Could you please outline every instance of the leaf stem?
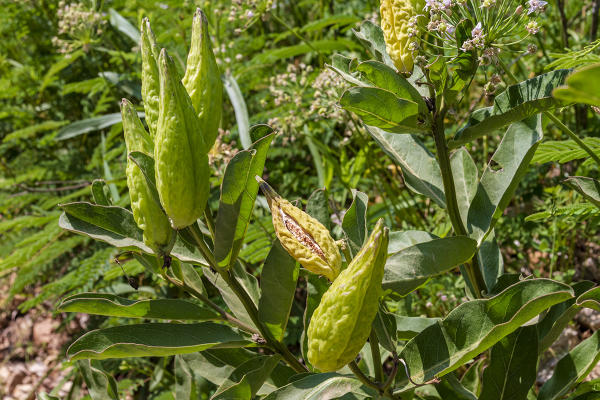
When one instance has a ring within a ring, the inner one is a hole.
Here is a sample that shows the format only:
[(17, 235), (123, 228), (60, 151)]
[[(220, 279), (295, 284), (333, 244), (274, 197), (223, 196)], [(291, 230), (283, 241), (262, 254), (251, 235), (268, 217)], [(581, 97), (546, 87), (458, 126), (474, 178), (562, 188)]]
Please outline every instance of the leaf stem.
[(374, 366), (375, 378), (376, 381), (382, 383), (383, 381), (383, 369), (380, 351), (378, 338), (374, 328), (372, 328), (369, 339), (370, 347)]
[(357, 361), (353, 361), (348, 364), (349, 367), (357, 378), (365, 385), (380, 392), (381, 392), (381, 389), (378, 384), (374, 382), (367, 376), (362, 372), (356, 362)]

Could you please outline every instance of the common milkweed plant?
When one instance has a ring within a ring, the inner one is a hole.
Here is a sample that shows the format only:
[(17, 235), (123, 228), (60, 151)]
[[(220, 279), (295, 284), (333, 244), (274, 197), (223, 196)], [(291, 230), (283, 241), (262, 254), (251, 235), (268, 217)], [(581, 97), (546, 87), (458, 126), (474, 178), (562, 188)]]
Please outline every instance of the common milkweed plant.
[[(206, 19), (200, 10), (194, 17), (192, 44), (183, 78), (169, 56), (157, 43), (146, 19), (142, 27), (142, 90), (146, 127), (129, 101), (122, 101), (124, 135), (128, 150), (127, 177), (133, 211), (111, 204), (99, 180), (92, 187), (95, 203), (64, 203), (61, 227), (108, 243), (133, 256), (151, 273), (180, 290), (181, 298), (129, 299), (106, 293), (81, 293), (61, 300), (61, 311), (161, 321), (109, 327), (85, 333), (68, 348), (69, 359), (78, 362), (93, 396), (117, 398), (116, 384), (96, 360), (130, 357), (173, 356), (176, 399), (199, 399), (198, 377), (216, 384), (213, 399), (322, 399), (326, 398), (451, 399), (562, 399), (589, 373), (600, 357), (600, 334), (594, 333), (556, 363), (554, 375), (539, 389), (534, 386), (539, 360), (580, 308), (600, 309), (600, 289), (586, 281), (570, 285), (552, 280), (505, 273), (493, 229), (526, 172), (543, 134), (543, 118), (561, 129), (597, 161), (597, 156), (555, 116), (555, 110), (583, 101), (585, 89), (569, 70), (557, 70), (520, 82), (505, 61), (536, 51), (529, 38), (540, 29), (538, 19), (548, 6), (545, 1), (483, 0), (381, 0), (381, 26), (365, 21), (354, 34), (374, 58), (363, 61), (335, 54), (329, 67), (350, 84), (339, 100), (341, 107), (359, 117), (370, 136), (402, 171), (405, 183), (415, 196), (425, 196), (445, 211), (452, 228), (442, 237), (423, 231), (399, 231), (380, 220), (370, 231), (367, 225), (368, 196), (356, 190), (338, 238), (332, 233), (327, 190), (313, 192), (304, 211), (283, 198), (261, 178), (275, 132), (265, 124), (252, 127), (253, 146), (236, 154), (227, 165), (221, 182), (218, 210), (211, 209), (208, 200), (210, 169), (207, 159), (220, 123), (222, 90), (219, 71), (212, 52)], [(390, 311), (387, 298), (408, 295), (437, 275), (449, 273), (459, 267), (469, 298), (441, 319), (406, 317)], [(276, 236), (259, 273), (250, 274), (240, 253), (259, 190), (265, 194)], [(485, 94), (496, 94), (493, 105), (472, 111), (461, 126), (448, 128), (448, 116), (473, 91), (476, 74), (486, 75)], [(305, 277), (307, 292), (299, 347), (288, 347), (284, 339), (300, 273)], [(483, 172), (479, 170), (465, 145), (474, 151), (479, 138), (502, 130), (502, 138)], [(572, 399), (592, 398), (594, 388), (581, 386)], [(587, 188), (589, 197), (598, 197), (597, 181)]]

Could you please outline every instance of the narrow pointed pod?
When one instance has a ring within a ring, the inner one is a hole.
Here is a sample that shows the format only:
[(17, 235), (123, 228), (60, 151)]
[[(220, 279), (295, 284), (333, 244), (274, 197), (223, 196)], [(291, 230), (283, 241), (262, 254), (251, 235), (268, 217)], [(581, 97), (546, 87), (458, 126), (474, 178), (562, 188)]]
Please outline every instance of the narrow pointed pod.
[[(135, 222), (143, 232), (143, 242), (159, 255), (168, 254), (174, 233), (171, 228), (167, 217), (153, 196), (147, 181), (143, 173), (135, 162), (128, 158), (126, 170), (127, 182), (131, 200), (131, 206)], [(124, 98), (121, 103), (121, 110), (125, 140), (128, 153), (138, 151), (152, 157), (154, 144), (139, 118), (132, 104)]]
[(159, 51), (154, 34), (151, 29), (149, 18), (144, 18), (141, 25), (141, 41), (140, 46), (142, 61), (142, 98), (144, 105), (145, 117), (150, 133), (153, 138), (156, 136), (156, 127), (158, 122), (159, 106), (159, 97), (160, 87), (158, 67), (157, 63)]
[(161, 203), (167, 214), (174, 229), (182, 229), (194, 223), (199, 217), (203, 215), (210, 189), (209, 185), (210, 171), (205, 143), (200, 123), (192, 105), (191, 100), (179, 78), (173, 61), (164, 48), (160, 54), (159, 59), (160, 95), (158, 124), (154, 151), (156, 184)]
[(201, 124), (202, 130), (207, 147), (207, 152), (212, 147), (216, 139), (221, 119), (223, 87), (220, 72), (213, 51), (208, 29), (208, 21), (205, 14), (198, 8), (193, 19), (191, 46), (188, 55), (185, 74), (182, 82), (188, 92)]

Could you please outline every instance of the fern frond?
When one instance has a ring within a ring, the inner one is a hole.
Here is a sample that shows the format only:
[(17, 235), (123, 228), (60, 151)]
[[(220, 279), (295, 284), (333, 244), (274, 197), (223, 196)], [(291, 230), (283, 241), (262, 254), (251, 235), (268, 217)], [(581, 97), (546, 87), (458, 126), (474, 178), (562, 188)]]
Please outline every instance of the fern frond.
[[(532, 161), (532, 162), (542, 164), (548, 162), (557, 162), (562, 164), (574, 160), (588, 157), (588, 153), (571, 140), (566, 140), (562, 141), (549, 141), (541, 143), (537, 149)], [(600, 138), (592, 137), (588, 137), (582, 140), (596, 153), (600, 154)]]
[(553, 211), (544, 211), (532, 214), (526, 217), (525, 221), (531, 222), (538, 221), (546, 221), (558, 217), (563, 217), (581, 219), (585, 219), (593, 217), (600, 217), (600, 209), (591, 203), (578, 203), (563, 207), (558, 207)]
[(562, 54), (552, 53), (549, 55), (556, 59), (546, 66), (546, 70), (566, 69), (588, 65), (600, 62), (600, 55), (591, 53), (600, 48), (600, 39), (599, 39), (580, 50), (567, 52)]

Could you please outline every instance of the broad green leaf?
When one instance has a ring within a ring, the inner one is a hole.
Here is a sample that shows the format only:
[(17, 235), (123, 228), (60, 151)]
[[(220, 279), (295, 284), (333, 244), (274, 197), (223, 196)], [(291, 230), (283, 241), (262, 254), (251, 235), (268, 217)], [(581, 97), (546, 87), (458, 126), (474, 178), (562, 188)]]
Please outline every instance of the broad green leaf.
[[(248, 314), (243, 304), (237, 295), (233, 292), (229, 286), (218, 273), (214, 273), (208, 267), (203, 267), (203, 273), (209, 282), (213, 284), (219, 291), (223, 299), (229, 308), (238, 319), (250, 326), (255, 326), (251, 318)], [(249, 275), (236, 263), (232, 269), (232, 270), (240, 283), (244, 288), (257, 307), (258, 305), (258, 285), (255, 278)]]
[(536, 379), (538, 355), (537, 348), (537, 327), (534, 325), (519, 328), (514, 332), (501, 340), (492, 347), (490, 363), (483, 372), (483, 386), (479, 400), (526, 400), (528, 392), (534, 384)]
[(582, 381), (591, 371), (596, 365), (600, 359), (600, 331), (596, 331), (592, 336), (580, 343), (557, 363), (552, 377), (541, 387), (538, 397), (539, 400), (550, 400), (559, 399), (569, 391), (577, 383)]
[(587, 177), (570, 177), (564, 181), (566, 184), (581, 194), (584, 198), (592, 203), (598, 207), (600, 207), (600, 181)]
[(422, 231), (411, 230), (407, 231), (400, 231), (390, 232), (389, 237), (388, 251), (388, 255), (394, 254), (404, 249), (420, 243), (427, 242), (438, 238), (438, 237), (428, 232)]
[(192, 265), (188, 263), (181, 263), (180, 269), (181, 271), (181, 276), (179, 277), (186, 285), (190, 287), (194, 290), (199, 293), (206, 294), (206, 290), (202, 281), (201, 275), (196, 268)]
[(383, 288), (391, 290), (401, 295), (406, 295), (424, 284), (432, 277), (447, 271), (471, 259), (476, 250), (476, 241), (464, 236), (451, 237), (436, 239), (411, 246), (389, 256), (386, 262), (383, 281)]
[[(133, 250), (139, 250), (149, 254), (153, 254), (152, 250), (143, 243), (142, 232), (136, 225), (131, 212), (121, 207), (96, 205), (85, 202), (76, 202), (59, 205), (65, 212), (59, 217), (59, 226), (64, 229), (108, 243), (120, 249)], [(206, 262), (197, 249), (187, 244), (178, 237), (170, 254), (181, 261), (206, 265)]]
[(378, 398), (378, 393), (370, 389), (363, 386), (356, 378), (335, 373), (326, 373), (324, 374), (311, 374), (303, 377), (269, 394), (264, 400), (316, 400), (340, 398), (359, 399), (367, 399)]
[(445, 198), (440, 168), (434, 155), (423, 145), (419, 139), (412, 135), (406, 134), (397, 134), (388, 132), (373, 126), (367, 126), (367, 130), (371, 136), (391, 159), (401, 167), (405, 182), (410, 189), (416, 192), (424, 195), (431, 199), (438, 205), (443, 208), (445, 207)]
[(261, 294), (258, 306), (259, 318), (267, 327), (276, 339), (280, 341), (283, 339), (295, 294), (297, 279), (298, 281), (299, 265), (294, 258), (292, 258), (282, 246), (277, 239), (273, 245), (266, 259), (262, 269), (260, 286), (261, 290)]
[(110, 24), (128, 37), (136, 44), (140, 44), (140, 33), (138, 29), (134, 26), (125, 18), (114, 9), (110, 7), (109, 11), (110, 19)]
[(334, 54), (332, 58), (332, 64), (326, 66), (328, 67), (339, 75), (345, 80), (352, 85), (361, 86), (367, 86), (367, 83), (362, 81), (359, 73), (355, 71), (357, 64), (357, 60), (354, 58), (349, 58), (339, 54)]
[(472, 363), (468, 368), (461, 378), (461, 384), (470, 391), (475, 394), (479, 395), (481, 391), (482, 367), (484, 363), (484, 359), (480, 358)]
[(180, 320), (212, 320), (219, 319), (219, 314), (212, 310), (198, 305), (189, 301), (178, 299), (160, 299), (132, 300), (107, 293), (80, 293), (68, 297), (62, 300), (58, 308), (59, 311), (66, 312), (77, 312), (98, 315), (133, 318), (157, 319)]
[(566, 79), (566, 86), (562, 86), (555, 89), (553, 93), (554, 97), (563, 101), (571, 103), (580, 103), (589, 104), (595, 106), (600, 106), (600, 64), (595, 64), (583, 68), (575, 72)]
[(587, 307), (594, 308), (600, 298), (594, 297), (599, 292), (593, 289), (589, 290), (594, 286), (593, 282), (587, 281), (581, 281), (572, 285), (573, 290), (576, 297), (555, 305), (549, 309), (541, 320), (537, 323), (538, 339), (538, 354), (542, 354), (547, 349), (556, 341), (565, 328), (581, 308), (583, 303)]
[(98, 361), (94, 360), (79, 360), (77, 363), (78, 368), (85, 382), (90, 395), (93, 400), (119, 400), (117, 384), (114, 378), (102, 369), (102, 367)]
[(538, 115), (523, 121), (514, 123), (509, 127), (493, 157), (483, 173), (475, 196), (470, 207), (467, 220), (469, 236), (481, 243), (490, 231), (512, 198), (518, 184), (525, 174), (529, 164), (542, 137), (541, 115)]
[(196, 375), (191, 367), (182, 356), (184, 355), (176, 355), (174, 361), (175, 396), (176, 400), (194, 400), (198, 399), (199, 393), (199, 387), (201, 383), (201, 377)]
[(259, 186), (254, 176), (262, 175), (268, 148), (274, 137), (271, 129), (263, 125), (258, 125), (251, 130), (269, 131), (267, 135), (253, 144), (251, 149), (238, 152), (229, 163), (226, 168), (221, 187), (221, 193), (218, 212), (215, 227), (215, 258), (220, 268), (230, 268), (235, 263), (243, 242), (252, 213)]
[(508, 87), (505, 91), (495, 97), (494, 106), (477, 110), (471, 114), (466, 126), (458, 132), (454, 139), (449, 144), (449, 148), (455, 148), (472, 141), (482, 136), (491, 134), (495, 130), (500, 129), (508, 125), (562, 105), (552, 97), (552, 90), (564, 82), (570, 70), (556, 70)]
[(91, 190), (94, 201), (97, 205), (110, 206), (111, 203), (108, 197), (108, 187), (105, 181), (101, 179), (95, 179), (92, 183)]
[(67, 355), (71, 360), (86, 359), (100, 359), (134, 357), (165, 356), (197, 352), (211, 348), (234, 347), (240, 347), (250, 344), (246, 339), (230, 327), (209, 322), (193, 324), (152, 323), (133, 325), (124, 325), (90, 331), (79, 338), (68, 348)]
[[(191, 354), (186, 354), (179, 356), (191, 369), (196, 377), (200, 376), (218, 386), (221, 386), (230, 376), (234, 370), (244, 363), (256, 357), (256, 353), (254, 353), (242, 348), (224, 348), (222, 349), (213, 349)], [(289, 378), (295, 373), (294, 370), (280, 363), (276, 365), (269, 378), (260, 389), (258, 394), (261, 395), (268, 393), (288, 383)]]
[(418, 104), (410, 100), (399, 98), (391, 92), (382, 89), (371, 87), (352, 87), (344, 92), (339, 101), (343, 108), (358, 115), (366, 125), (374, 126), (390, 132), (401, 133), (416, 133), (424, 130), (424, 120), (419, 124), (417, 116), (419, 109)]
[(224, 87), (233, 107), (236, 119), (240, 141), (244, 149), (249, 149), (252, 144), (252, 141), (250, 137), (250, 127), (249, 116), (247, 106), (240, 88), (235, 78), (231, 74), (227, 73), (222, 78)]
[[(66, 140), (83, 134), (88, 132), (100, 130), (111, 126), (121, 122), (121, 113), (119, 112), (77, 121), (62, 128), (60, 130), (55, 137), (55, 140)], [(142, 112), (141, 116), (143, 116)]]
[(435, 388), (440, 395), (443, 400), (477, 400), (477, 396), (462, 385), (462, 384), (452, 372), (443, 378), (440, 383), (435, 385)]
[(226, 400), (230, 399), (251, 400), (257, 393), (269, 376), (281, 358), (278, 354), (268, 356), (264, 355), (253, 358), (245, 362), (236, 368), (222, 385), (218, 388), (216, 392), (211, 398), (211, 400)]
[[(492, 346), (549, 307), (573, 297), (573, 290), (567, 285), (546, 279), (530, 279), (518, 283), (508, 288), (496, 296), (489, 299), (481, 299), (463, 303), (449, 313), (446, 318), (427, 328), (407, 343), (400, 355), (406, 362), (413, 381), (422, 382), (449, 373)], [(404, 391), (410, 387), (406, 377), (402, 377), (399, 383), (403, 388), (397, 392)]]
[(329, 200), (328, 193), (327, 189), (316, 189), (311, 195), (307, 201), (306, 212), (322, 224), (330, 231), (331, 225), (331, 221), (328, 200)]
[(469, 207), (475, 196), (477, 191), (477, 187), (479, 176), (477, 168), (472, 158), (466, 149), (462, 147), (452, 154), (451, 159), (451, 165), (455, 186), (456, 195), (460, 216), (465, 226), (467, 225), (467, 220)]
[(439, 318), (411, 317), (406, 316), (396, 315), (397, 335), (398, 340), (404, 340), (406, 341), (411, 339), (420, 333), (426, 328), (439, 322)]
[(393, 62), (387, 53), (383, 33), (380, 27), (372, 22), (367, 20), (362, 23), (359, 30), (352, 30), (355, 35), (366, 49), (371, 52), (375, 59), (395, 69), (394, 63)]
[(399, 98), (414, 101), (418, 106), (419, 112), (424, 113), (429, 113), (427, 105), (418, 91), (403, 76), (399, 74), (392, 68), (387, 65), (377, 61), (370, 60), (358, 64), (356, 70), (363, 73), (365, 78), (374, 86), (391, 92)]
[[(353, 201), (350, 207), (343, 216), (342, 227), (348, 241), (352, 255), (357, 254), (366, 239), (368, 234), (367, 223), (367, 218), (368, 196), (364, 193), (356, 190), (352, 190), (353, 197)], [(345, 261), (350, 262), (350, 260)]]
[(388, 312), (382, 304), (380, 304), (378, 312), (373, 323), (373, 328), (374, 328), (378, 339), (381, 346), (391, 352), (396, 352), (397, 332), (397, 325), (396, 316)]
[(477, 259), (487, 288), (487, 293), (491, 293), (491, 291), (497, 283), (498, 279), (504, 272), (504, 264), (501, 252), (496, 239), (494, 230), (493, 229), (480, 246)]

